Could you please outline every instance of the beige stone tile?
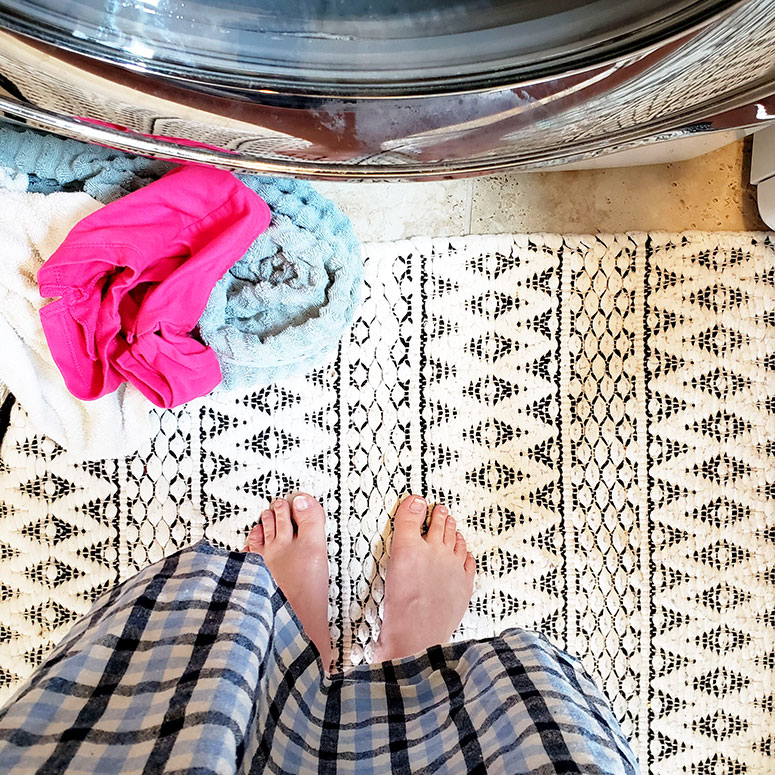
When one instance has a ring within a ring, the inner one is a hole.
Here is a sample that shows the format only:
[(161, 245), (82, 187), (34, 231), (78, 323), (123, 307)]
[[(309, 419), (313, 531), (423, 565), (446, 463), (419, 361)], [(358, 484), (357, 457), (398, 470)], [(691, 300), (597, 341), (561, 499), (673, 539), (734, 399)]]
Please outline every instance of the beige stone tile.
[(614, 169), (495, 175), (474, 180), (473, 187), (471, 233), (528, 232), (593, 233), (644, 230), (682, 231), (687, 230), (756, 230), (766, 228), (758, 217), (754, 189), (747, 183), (750, 158), (748, 141), (740, 141), (695, 159), (665, 164)]
[(313, 186), (323, 195), (333, 200), (352, 221), (358, 237), (363, 241), (395, 240), (417, 236), (453, 236), (467, 233), (469, 224), (471, 183), (465, 180), (433, 182), (313, 182)]

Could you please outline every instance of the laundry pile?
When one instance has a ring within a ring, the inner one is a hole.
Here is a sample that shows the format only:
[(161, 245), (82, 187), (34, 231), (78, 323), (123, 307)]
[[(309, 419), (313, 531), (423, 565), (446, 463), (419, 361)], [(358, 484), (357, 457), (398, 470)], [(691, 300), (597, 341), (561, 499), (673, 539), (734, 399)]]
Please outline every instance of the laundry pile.
[(16, 128), (0, 127), (0, 179), (0, 228), (4, 237), (0, 250), (0, 382), (25, 409), (34, 428), (82, 459), (123, 456), (134, 451), (150, 433), (149, 414), (153, 407), (172, 408), (217, 390), (246, 390), (315, 366), (326, 352), (336, 345), (360, 301), (363, 267), (360, 247), (348, 219), (304, 182), (236, 175), (198, 164), (180, 167)]

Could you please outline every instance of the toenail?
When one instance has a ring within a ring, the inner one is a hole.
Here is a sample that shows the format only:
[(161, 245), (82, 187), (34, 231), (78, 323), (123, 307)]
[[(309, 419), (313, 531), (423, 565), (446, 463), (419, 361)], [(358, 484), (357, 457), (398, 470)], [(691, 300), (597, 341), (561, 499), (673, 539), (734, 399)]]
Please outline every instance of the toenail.
[(448, 511), (446, 507), (442, 505), (437, 505), (436, 508), (438, 511), (440, 515), (445, 515), (449, 512)]
[(303, 495), (296, 495), (293, 500), (293, 505), (295, 509), (300, 510), (305, 510), (311, 507), (311, 501), (307, 496)]
[(408, 502), (408, 507), (410, 511), (417, 513), (421, 512), (427, 509), (427, 506), (425, 501), (422, 497), (418, 496), (412, 496)]

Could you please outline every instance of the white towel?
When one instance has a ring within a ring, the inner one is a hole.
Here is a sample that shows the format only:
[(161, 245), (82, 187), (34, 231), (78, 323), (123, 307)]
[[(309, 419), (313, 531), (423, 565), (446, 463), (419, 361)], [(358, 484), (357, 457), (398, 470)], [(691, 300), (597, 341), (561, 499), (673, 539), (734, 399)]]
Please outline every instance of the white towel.
[(69, 392), (49, 350), (40, 320), (39, 311), (46, 301), (38, 296), (37, 271), (57, 248), (77, 222), (101, 207), (100, 203), (83, 193), (55, 193), (47, 195), (0, 189), (0, 377), (29, 416), (29, 422), (36, 432), (49, 437), (67, 450), (74, 459), (86, 460), (125, 456), (134, 452), (151, 434), (150, 414), (152, 406), (134, 387), (124, 384), (114, 393), (93, 401), (80, 401)]
[(26, 191), (29, 183), (28, 175), (17, 170), (6, 167), (0, 167), (0, 188), (3, 189), (18, 191)]

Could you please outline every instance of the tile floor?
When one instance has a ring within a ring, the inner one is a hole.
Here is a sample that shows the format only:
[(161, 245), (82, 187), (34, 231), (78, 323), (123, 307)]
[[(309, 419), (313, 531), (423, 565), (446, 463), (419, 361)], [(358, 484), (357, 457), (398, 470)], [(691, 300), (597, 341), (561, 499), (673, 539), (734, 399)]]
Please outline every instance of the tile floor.
[(766, 230), (758, 215), (754, 188), (749, 185), (750, 138), (687, 161), (636, 167), (574, 171), (502, 174), (467, 180), (414, 183), (315, 183), (317, 190), (334, 200), (352, 220), (362, 241), (393, 240), (418, 236), (444, 236), (506, 232), (536, 232), (589, 233), (646, 230), (682, 231), (687, 230)]

